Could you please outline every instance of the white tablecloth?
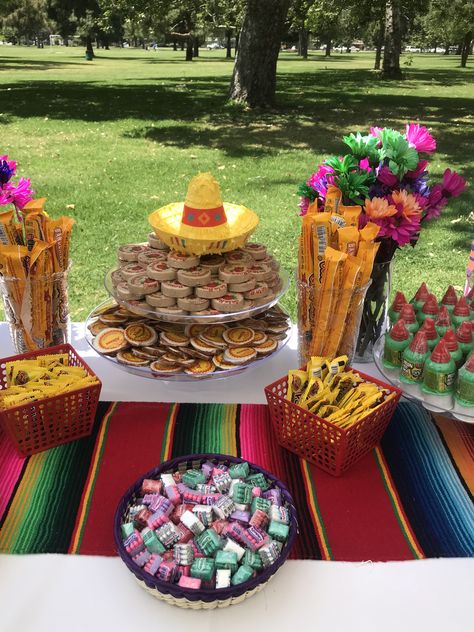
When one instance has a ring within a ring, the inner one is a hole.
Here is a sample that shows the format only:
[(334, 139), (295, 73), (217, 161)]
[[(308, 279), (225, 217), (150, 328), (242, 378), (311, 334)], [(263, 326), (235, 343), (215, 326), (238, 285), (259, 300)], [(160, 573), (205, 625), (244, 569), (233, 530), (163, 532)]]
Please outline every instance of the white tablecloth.
[[(370, 632), (437, 631), (470, 632), (474, 629), (472, 614), (472, 589), (474, 585), (474, 559), (452, 559), (383, 563), (349, 563), (302, 561), (288, 561), (262, 592), (237, 606), (217, 611), (187, 611), (167, 605), (153, 598), (140, 588), (118, 558), (58, 555), (1, 555), (0, 560), (0, 632), (42, 632), (95, 630), (121, 632), (148, 628), (181, 632), (187, 626), (193, 632), (215, 630), (270, 629), (274, 632), (299, 627), (335, 632)], [(77, 323), (73, 328), (73, 344), (103, 381), (102, 400), (264, 403), (263, 387), (297, 365), (295, 336), (284, 350), (266, 364), (228, 380), (177, 384), (144, 379), (129, 375), (95, 354), (83, 339), (83, 325)], [(13, 354), (5, 323), (0, 325), (0, 358)], [(366, 365), (361, 369), (376, 375), (375, 367)]]

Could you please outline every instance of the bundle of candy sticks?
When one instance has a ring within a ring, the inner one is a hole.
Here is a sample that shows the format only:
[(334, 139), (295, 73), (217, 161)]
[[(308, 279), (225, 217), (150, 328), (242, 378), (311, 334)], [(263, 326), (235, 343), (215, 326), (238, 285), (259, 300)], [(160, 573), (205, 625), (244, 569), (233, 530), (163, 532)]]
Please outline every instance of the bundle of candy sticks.
[(299, 325), (304, 341), (303, 357), (316, 356), (335, 356), (342, 353), (352, 354), (356, 337), (364, 291), (370, 279), (374, 261), (379, 245), (375, 240), (379, 232), (379, 227), (370, 221), (359, 231), (358, 222), (362, 208), (358, 206), (343, 206), (341, 192), (337, 187), (329, 186), (325, 204), (325, 212), (318, 212), (317, 200), (311, 205), (303, 219), (298, 258), (299, 298)]
[(7, 318), (12, 326), (14, 338), (24, 351), (34, 350), (65, 342), (68, 316), (66, 282), (63, 275), (57, 273), (67, 272), (69, 265), (69, 252), (71, 231), (74, 220), (68, 217), (62, 217), (57, 220), (51, 220), (44, 210), (45, 198), (29, 201), (20, 211), (21, 222), (15, 222), (16, 217), (13, 210), (0, 213), (0, 278)]

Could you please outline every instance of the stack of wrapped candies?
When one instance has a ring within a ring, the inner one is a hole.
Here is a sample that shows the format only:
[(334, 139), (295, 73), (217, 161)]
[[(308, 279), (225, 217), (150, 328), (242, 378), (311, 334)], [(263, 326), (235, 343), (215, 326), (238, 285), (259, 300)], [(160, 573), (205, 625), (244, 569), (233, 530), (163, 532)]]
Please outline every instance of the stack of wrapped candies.
[(230, 465), (205, 461), (200, 468), (161, 474), (160, 479), (143, 479), (140, 495), (128, 509), (123, 518), (121, 529), (124, 548), (133, 561), (146, 572), (162, 581), (174, 583), (185, 589), (219, 589), (240, 584), (252, 578), (277, 560), (290, 532), (290, 512), (282, 498), (281, 490), (271, 482), (260, 472), (253, 472), (246, 461)]
[(10, 324), (13, 340), (18, 352), (22, 352), (39, 349), (66, 342), (69, 316), (66, 273), (69, 267), (69, 256), (71, 232), (74, 220), (65, 216), (53, 221), (44, 210), (46, 199), (40, 198), (29, 201), (19, 212), (22, 221), (17, 224), (13, 210), (0, 213), (0, 285), (7, 318)]
[(474, 289), (468, 295), (459, 297), (451, 284), (440, 301), (428, 289), (426, 283), (422, 283), (409, 304), (403, 293), (398, 291), (388, 313), (393, 327), (385, 337), (383, 359), (382, 363), (386, 373), (398, 378), (407, 393), (423, 398), (426, 403), (445, 410), (451, 410), (467, 416), (474, 416), (474, 356), (471, 352), (474, 348), (473, 324), (474, 312)]

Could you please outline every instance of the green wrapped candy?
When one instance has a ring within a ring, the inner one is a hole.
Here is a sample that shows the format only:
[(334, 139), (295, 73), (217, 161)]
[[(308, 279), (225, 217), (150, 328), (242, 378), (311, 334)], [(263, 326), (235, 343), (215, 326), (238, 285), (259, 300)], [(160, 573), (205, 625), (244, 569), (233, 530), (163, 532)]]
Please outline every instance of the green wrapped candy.
[(190, 573), (191, 577), (197, 578), (201, 579), (205, 581), (209, 581), (213, 578), (215, 571), (215, 564), (214, 559), (208, 558), (196, 558), (191, 566)]
[(232, 498), (235, 503), (247, 505), (251, 503), (253, 498), (252, 491), (252, 485), (245, 483), (236, 483), (233, 487), (232, 494)]
[(233, 464), (229, 469), (229, 473), (232, 479), (244, 479), (248, 477), (250, 469), (248, 462), (240, 462), (242, 463)]
[(237, 554), (232, 551), (223, 551), (219, 550), (216, 555), (215, 560), (215, 564), (217, 569), (229, 569), (232, 574), (236, 572), (238, 567), (238, 561)]
[(286, 541), (288, 537), (289, 533), (289, 525), (284, 524), (273, 520), (271, 520), (267, 530), (268, 535), (275, 540), (282, 542)]
[(231, 578), (231, 584), (236, 585), (240, 584), (252, 578), (254, 572), (253, 569), (245, 564), (243, 564)]
[(267, 499), (260, 497), (254, 497), (251, 504), (251, 512), (254, 513), (256, 509), (259, 509), (263, 511), (268, 515), (271, 506), (271, 502)]
[(243, 559), (243, 564), (247, 565), (256, 570), (262, 570), (263, 566), (262, 560), (259, 554), (254, 552), (249, 549), (246, 549)]
[(258, 487), (262, 489), (262, 491), (266, 491), (269, 487), (269, 483), (265, 477), (262, 473), (256, 473), (251, 475), (246, 478), (245, 482), (249, 484), (253, 487)]
[(195, 540), (199, 550), (207, 556), (212, 556), (220, 549), (222, 545), (222, 541), (220, 537), (214, 529), (208, 528), (199, 535)]
[(182, 482), (188, 487), (192, 489), (196, 489), (197, 484), (201, 484), (205, 483), (206, 479), (202, 471), (198, 470), (188, 470), (183, 474), (182, 478)]

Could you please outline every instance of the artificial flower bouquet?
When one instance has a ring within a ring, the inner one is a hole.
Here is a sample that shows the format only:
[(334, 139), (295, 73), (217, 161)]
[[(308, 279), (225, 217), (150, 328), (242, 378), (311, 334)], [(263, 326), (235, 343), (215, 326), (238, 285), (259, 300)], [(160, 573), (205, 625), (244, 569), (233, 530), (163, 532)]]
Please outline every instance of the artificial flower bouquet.
[(357, 356), (362, 360), (365, 353), (382, 333), (387, 321), (387, 290), (389, 277), (390, 263), (396, 250), (408, 244), (417, 244), (423, 224), (439, 216), (451, 198), (459, 196), (465, 190), (466, 182), (460, 175), (450, 169), (445, 169), (441, 182), (431, 183), (427, 157), (436, 150), (436, 141), (426, 127), (413, 123), (406, 125), (404, 134), (390, 128), (371, 127), (369, 134), (352, 133), (342, 139), (351, 151), (343, 156), (331, 156), (324, 161), (305, 183), (299, 186), (301, 215), (306, 215), (310, 204), (319, 211), (324, 211), (328, 189), (331, 185), (340, 190), (340, 204), (345, 205), (359, 205), (361, 209), (358, 220), (358, 228), (362, 229), (369, 222), (377, 224), (380, 228), (377, 240), (380, 244), (372, 276), (372, 285), (367, 292), (360, 329)]
[(73, 220), (65, 216), (53, 221), (44, 210), (45, 198), (34, 199), (29, 179), (21, 178), (15, 183), (16, 163), (5, 155), (0, 157), (0, 291), (14, 346), (19, 353), (39, 349), (66, 342), (68, 338), (69, 314), (67, 295), (67, 276), (69, 265), (69, 246)]

